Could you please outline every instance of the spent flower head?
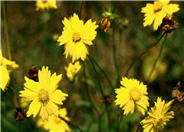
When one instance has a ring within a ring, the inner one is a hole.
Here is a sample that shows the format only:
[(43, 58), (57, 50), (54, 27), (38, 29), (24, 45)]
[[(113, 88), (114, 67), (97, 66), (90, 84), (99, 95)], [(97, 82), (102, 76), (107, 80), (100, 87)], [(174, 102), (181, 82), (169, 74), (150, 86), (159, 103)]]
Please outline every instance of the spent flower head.
[(170, 108), (173, 101), (173, 100), (168, 102), (167, 104), (164, 99), (162, 102), (162, 100), (159, 96), (157, 99), (157, 102), (155, 102), (155, 106), (151, 108), (152, 109), (148, 112), (148, 116), (143, 120), (141, 122), (142, 125), (144, 130), (143, 132), (158, 132), (158, 131), (163, 129), (166, 124), (166, 122), (173, 118), (174, 118), (174, 112), (172, 111), (168, 112), (168, 111)]
[(146, 6), (142, 8), (141, 12), (146, 14), (143, 15), (145, 16), (143, 26), (144, 24), (144, 28), (145, 27), (152, 24), (153, 22), (153, 29), (156, 30), (157, 30), (160, 25), (162, 24), (163, 20), (166, 16), (171, 16), (180, 9), (178, 4), (171, 4), (170, 5), (169, 0), (161, 0), (157, 1), (153, 1), (155, 2), (152, 4), (150, 3), (146, 4)]
[(125, 77), (123, 77), (121, 82), (121, 86), (120, 88), (115, 90), (115, 91), (117, 95), (116, 96), (117, 99), (115, 101), (116, 105), (120, 105), (120, 107), (124, 110), (124, 114), (127, 115), (130, 113), (132, 114), (133, 113), (135, 108), (140, 112), (143, 114), (145, 114), (145, 110), (147, 110), (148, 105), (149, 107), (149, 101), (148, 103), (149, 98), (148, 97), (147, 86), (135, 79), (129, 79)]
[(88, 53), (88, 50), (87, 45), (93, 45), (92, 41), (95, 39), (96, 35), (97, 34), (96, 29), (98, 26), (97, 24), (96, 26), (96, 22), (92, 22), (91, 18), (90, 20), (89, 20), (84, 24), (83, 20), (80, 20), (77, 14), (74, 13), (72, 17), (70, 19), (64, 18), (63, 22), (64, 26), (62, 33), (58, 40), (59, 44), (59, 45), (63, 45), (65, 46), (65, 50), (64, 54), (66, 55), (66, 59), (68, 56), (72, 57), (72, 62), (79, 59), (85, 60)]
[(57, 89), (58, 85), (58, 84), (62, 78), (62, 75), (56, 75), (56, 73), (55, 73), (51, 75), (51, 73), (48, 69), (48, 67), (44, 67), (43, 65), (42, 70), (39, 70), (38, 75), (38, 82), (30, 79), (26, 77), (25, 78), (24, 90), (20, 91), (20, 97), (22, 97), (26, 99), (26, 101), (31, 102), (31, 103), (27, 112), (27, 115), (28, 117), (32, 115), (35, 117), (39, 114), (42, 118), (43, 120), (48, 119), (48, 116), (54, 114), (54, 115), (58, 115), (58, 105), (62, 105), (64, 100), (65, 100), (68, 95), (62, 92), (61, 90)]

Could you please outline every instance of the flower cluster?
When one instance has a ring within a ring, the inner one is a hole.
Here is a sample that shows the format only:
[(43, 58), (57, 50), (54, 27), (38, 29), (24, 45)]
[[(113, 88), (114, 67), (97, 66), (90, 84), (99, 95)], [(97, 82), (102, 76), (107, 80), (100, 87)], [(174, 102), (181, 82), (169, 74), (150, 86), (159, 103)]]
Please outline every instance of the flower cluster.
[[(70, 129), (67, 122), (71, 120), (67, 116), (67, 110), (63, 107), (63, 103), (68, 95), (59, 89), (58, 89), (60, 82), (62, 79), (62, 74), (57, 75), (56, 73), (51, 74), (51, 72), (48, 67), (43, 66), (41, 70), (37, 70), (35, 66), (29, 71), (29, 75), (25, 77), (24, 89), (19, 92), (21, 106), (25, 108), (28, 107), (28, 111), (25, 115), (28, 117), (38, 117), (38, 125), (50, 132), (66, 132), (70, 131)], [(132, 78), (123, 77), (120, 83), (120, 88), (115, 89), (116, 97), (115, 104), (120, 106), (124, 113), (124, 115), (133, 114), (135, 111), (147, 116), (140, 122), (145, 132), (156, 132), (163, 129), (166, 124), (166, 122), (173, 118), (174, 118), (174, 112), (169, 110), (173, 101), (173, 99), (167, 103), (159, 97), (157, 99), (154, 106), (149, 110), (149, 106), (148, 87), (142, 82)], [(72, 81), (81, 68), (80, 60), (84, 61), (89, 53), (88, 47), (92, 45), (95, 38), (96, 38), (98, 25), (90, 19), (86, 22), (80, 19), (76, 13), (74, 13), (69, 19), (65, 18), (62, 22), (64, 26), (61, 36), (56, 40), (59, 42), (59, 46), (64, 46), (65, 49), (64, 54), (66, 58), (71, 57), (71, 61), (68, 66), (65, 66), (66, 75), (69, 80)], [(145, 16), (143, 25), (145, 27), (153, 23), (153, 29), (157, 30), (160, 25), (164, 25), (164, 30), (168, 32), (174, 30), (177, 24), (173, 19), (173, 14), (181, 9), (178, 4), (170, 4), (168, 0), (160, 0), (153, 3), (154, 4), (149, 3), (144, 6), (141, 11)], [(10, 72), (15, 69), (19, 67), (14, 61), (9, 60), (5, 58), (1, 55), (1, 88), (4, 92), (10, 80)], [(111, 21), (109, 20), (113, 20), (120, 17), (110, 12), (104, 12), (104, 18), (100, 22), (100, 26), (106, 33), (111, 25)], [(56, 0), (36, 0), (36, 10), (47, 10), (52, 8), (57, 9)], [(161, 75), (160, 74), (166, 66), (162, 67), (156, 67), (160, 73), (154, 73), (153, 80), (157, 77), (157, 74)], [(102, 94), (102, 96), (109, 97), (110, 103), (111, 105), (112, 101), (111, 96), (106, 96)], [(180, 98), (177, 96), (182, 102), (183, 93)], [(175, 96), (178, 95), (178, 91), (175, 91)], [(148, 70), (148, 68), (143, 68)]]

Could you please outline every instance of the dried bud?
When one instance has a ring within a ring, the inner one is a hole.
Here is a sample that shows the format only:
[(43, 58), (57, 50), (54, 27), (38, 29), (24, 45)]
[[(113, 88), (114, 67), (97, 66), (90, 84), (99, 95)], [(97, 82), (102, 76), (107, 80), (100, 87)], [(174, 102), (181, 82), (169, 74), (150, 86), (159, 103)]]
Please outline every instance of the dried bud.
[(174, 99), (179, 101), (180, 102), (184, 100), (184, 86), (181, 85), (181, 82), (178, 82), (176, 87), (172, 90), (172, 96)]
[(27, 75), (28, 77), (29, 78), (37, 82), (38, 82), (38, 70), (33, 64), (32, 67), (27, 74), (29, 75)]
[(25, 110), (21, 108), (16, 108), (16, 110), (14, 114), (14, 115), (17, 121), (18, 120), (21, 121), (19, 120), (24, 120), (24, 119), (26, 116), (26, 110)]
[(114, 102), (113, 101), (112, 97), (107, 95), (106, 97), (105, 95), (104, 103), (108, 105), (110, 105)]
[(102, 18), (100, 21), (100, 28), (105, 30), (103, 31), (106, 32), (109, 30), (109, 29), (111, 25), (111, 23), (110, 19), (106, 17), (107, 18)]
[(168, 18), (170, 17), (165, 17), (163, 20), (163, 21), (161, 25), (163, 33), (164, 32), (169, 33), (173, 31), (177, 28), (178, 24), (179, 23), (175, 21), (174, 18), (175, 17)]

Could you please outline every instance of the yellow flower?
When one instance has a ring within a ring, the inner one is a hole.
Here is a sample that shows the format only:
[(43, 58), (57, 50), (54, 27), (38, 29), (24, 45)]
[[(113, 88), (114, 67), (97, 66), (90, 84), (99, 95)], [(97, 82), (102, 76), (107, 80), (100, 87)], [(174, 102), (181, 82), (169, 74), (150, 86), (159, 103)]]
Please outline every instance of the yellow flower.
[(57, 0), (37, 0), (36, 3), (36, 10), (45, 10), (46, 9), (47, 10), (52, 8), (55, 9), (57, 8), (56, 1)]
[(57, 76), (56, 73), (55, 73), (51, 75), (51, 73), (48, 69), (48, 67), (45, 68), (43, 65), (42, 70), (39, 70), (38, 75), (39, 80), (40, 81), (36, 82), (26, 77), (25, 78), (26, 83), (23, 85), (25, 86), (23, 91), (20, 91), (20, 96), (31, 102), (27, 114), (28, 117), (32, 115), (35, 117), (39, 114), (42, 118), (43, 119), (48, 119), (48, 116), (53, 114), (58, 115), (58, 105), (62, 105), (64, 100), (65, 100), (68, 95), (57, 89), (58, 85), (58, 84), (62, 78), (62, 76), (61, 74)]
[(148, 101), (149, 99), (147, 95), (148, 95), (147, 90), (147, 86), (137, 80), (133, 79), (129, 79), (125, 77), (123, 77), (121, 82), (120, 82), (122, 86), (118, 89), (115, 90), (116, 94), (117, 94), (116, 98), (117, 98), (115, 101), (116, 105), (120, 105), (120, 107), (124, 110), (124, 114), (127, 115), (130, 113), (132, 114), (133, 113), (135, 108), (144, 115), (145, 114), (145, 110), (147, 110), (148, 105), (149, 107), (149, 103)]
[(141, 121), (142, 126), (143, 124), (144, 132), (159, 132), (157, 131), (163, 129), (166, 124), (166, 122), (173, 118), (174, 114), (174, 112), (172, 111), (168, 112), (168, 111), (170, 108), (173, 101), (173, 100), (167, 103), (165, 103), (164, 99), (162, 102), (161, 98), (158, 97), (157, 100), (157, 102), (155, 102), (155, 106), (151, 108), (150, 112), (148, 112), (148, 116), (145, 119)]
[(180, 9), (178, 4), (169, 4), (169, 0), (159, 0), (161, 1), (156, 1), (152, 4), (150, 3), (146, 4), (146, 7), (143, 7), (141, 11), (143, 13), (145, 13), (144, 24), (143, 22), (144, 27), (145, 27), (152, 24), (153, 22), (153, 29), (156, 30), (158, 29), (158, 25), (159, 27), (162, 23), (163, 18), (167, 16), (172, 16), (172, 14), (176, 12)]
[[(49, 116), (48, 120), (44, 121), (42, 120), (38, 120), (38, 126), (41, 126), (45, 129), (50, 131), (48, 132), (69, 132), (70, 130), (70, 129), (67, 123), (63, 120), (57, 116), (53, 115)], [(67, 111), (64, 107), (63, 109), (60, 109), (59, 112), (59, 116), (63, 118), (68, 121), (69, 121), (69, 118), (67, 116)]]
[(8, 85), (10, 79), (10, 75), (9, 75), (11, 71), (19, 67), (14, 61), (11, 61), (7, 59), (2, 56), (2, 53), (0, 53), (1, 59), (0, 63), (1, 75), (1, 80), (0, 81), (1, 85), (1, 89), (4, 91), (5, 90), (7, 85)]
[(59, 45), (61, 45), (65, 44), (65, 50), (64, 54), (66, 55), (66, 59), (69, 56), (73, 57), (72, 58), (72, 62), (81, 58), (84, 61), (88, 53), (88, 50), (86, 45), (93, 45), (92, 41), (95, 39), (97, 32), (94, 30), (99, 26), (95, 24), (97, 23), (96, 22), (92, 22), (91, 19), (89, 20), (84, 24), (84, 22), (83, 21), (79, 19), (78, 15), (74, 13), (72, 17), (69, 20), (66, 18), (62, 21), (64, 25), (64, 28), (62, 32), (62, 35), (59, 37), (58, 42), (60, 42)]
[(80, 70), (81, 66), (78, 61), (76, 62), (74, 63), (76, 64), (69, 63), (68, 67), (65, 67), (66, 73), (67, 71), (67, 76), (70, 80), (71, 81), (72, 81), (77, 72)]

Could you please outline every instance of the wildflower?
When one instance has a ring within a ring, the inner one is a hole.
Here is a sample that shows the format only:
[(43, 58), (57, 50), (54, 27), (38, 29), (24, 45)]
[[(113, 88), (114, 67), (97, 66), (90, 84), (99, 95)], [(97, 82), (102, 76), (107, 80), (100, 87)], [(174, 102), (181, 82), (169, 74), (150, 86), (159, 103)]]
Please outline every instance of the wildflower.
[(117, 98), (115, 101), (116, 105), (120, 105), (120, 107), (124, 110), (124, 114), (127, 115), (130, 113), (132, 114), (133, 113), (135, 108), (144, 115), (145, 113), (145, 111), (149, 105), (148, 99), (149, 99), (147, 95), (148, 95), (147, 90), (147, 86), (137, 80), (133, 79), (129, 79), (125, 77), (123, 77), (121, 82), (120, 82), (122, 86), (118, 89), (115, 90), (116, 94), (117, 94), (116, 98)]
[(56, 9), (57, 8), (56, 1), (57, 0), (37, 0), (36, 3), (36, 10), (44, 10), (47, 9), (45, 10), (52, 9)]
[(71, 81), (72, 81), (77, 72), (80, 70), (81, 66), (78, 61), (76, 62), (74, 63), (76, 64), (69, 63), (68, 67), (65, 67), (65, 68), (67, 75), (67, 76), (70, 80)]
[(84, 24), (84, 22), (83, 21), (79, 19), (78, 15), (74, 13), (72, 17), (69, 20), (66, 18), (62, 21), (64, 25), (64, 30), (62, 31), (62, 35), (59, 37), (58, 42), (60, 42), (59, 45), (64, 45), (65, 43), (65, 50), (64, 54), (66, 55), (66, 59), (69, 56), (73, 57), (72, 58), (72, 62), (81, 58), (83, 61), (85, 60), (88, 53), (88, 50), (86, 45), (93, 45), (92, 41), (95, 39), (97, 32), (94, 30), (99, 26), (95, 24), (97, 23), (96, 22), (92, 22), (91, 19), (89, 20)]
[(143, 13), (145, 13), (144, 24), (143, 22), (144, 27), (145, 27), (152, 24), (153, 22), (153, 29), (156, 30), (158, 29), (158, 25), (159, 27), (162, 23), (163, 19), (167, 16), (171, 16), (180, 9), (178, 4), (169, 4), (169, 0), (159, 0), (161, 1), (156, 1), (152, 4), (150, 3), (146, 4), (146, 7), (143, 7), (141, 11)]
[(2, 53), (0, 53), (1, 58), (0, 62), (1, 76), (1, 80), (0, 81), (1, 85), (1, 89), (4, 91), (6, 88), (6, 87), (8, 84), (10, 80), (10, 75), (9, 75), (11, 71), (19, 67), (14, 61), (11, 61), (7, 59), (2, 56)]
[(54, 115), (58, 115), (58, 105), (62, 105), (63, 103), (63, 102), (68, 95), (57, 89), (58, 85), (58, 84), (62, 78), (62, 76), (61, 74), (57, 76), (56, 73), (55, 73), (51, 75), (51, 73), (48, 69), (48, 67), (44, 67), (44, 66), (41, 68), (43, 69), (38, 71), (38, 82), (37, 82), (26, 77), (25, 78), (26, 83), (24, 85), (24, 90), (20, 91), (20, 96), (27, 99), (27, 101), (31, 102), (31, 103), (27, 112), (27, 116), (30, 117), (32, 114), (34, 118), (35, 117), (39, 114), (42, 118), (43, 120), (48, 119), (48, 116), (54, 114)]
[(143, 120), (142, 119), (141, 124), (143, 125), (144, 131), (142, 132), (159, 132), (157, 131), (163, 129), (166, 124), (166, 122), (173, 118), (174, 114), (174, 112), (172, 111), (168, 112), (168, 111), (170, 108), (173, 101), (173, 100), (167, 103), (165, 103), (164, 99), (162, 102), (161, 98), (158, 97), (157, 100), (157, 102), (155, 102), (155, 106), (151, 108), (150, 112), (148, 112), (148, 116)]
[(60, 109), (59, 112), (59, 116), (53, 115), (49, 116), (48, 120), (44, 121), (42, 120), (38, 120), (38, 126), (41, 126), (47, 130), (49, 130), (49, 132), (69, 132), (70, 130), (69, 126), (68, 125), (65, 121), (60, 118), (61, 117), (66, 120), (69, 121), (69, 118), (67, 116), (67, 111), (64, 107), (63, 109)]

